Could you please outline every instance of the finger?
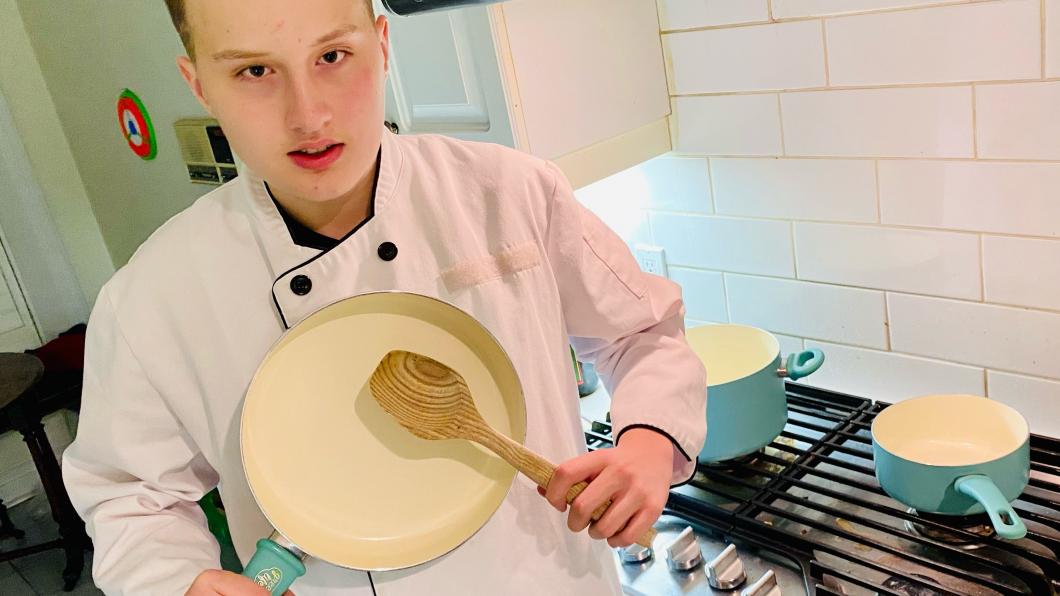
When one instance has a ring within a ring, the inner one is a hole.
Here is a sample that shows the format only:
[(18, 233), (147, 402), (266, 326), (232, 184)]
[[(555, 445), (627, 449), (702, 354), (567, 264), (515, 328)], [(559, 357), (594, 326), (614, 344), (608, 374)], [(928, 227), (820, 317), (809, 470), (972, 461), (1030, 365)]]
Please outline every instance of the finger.
[(267, 596), (270, 592), (249, 578), (242, 575), (230, 572), (218, 572), (211, 577), (209, 586), (213, 593), (222, 595), (235, 594), (250, 596), (255, 595)]
[(642, 508), (634, 515), (622, 530), (607, 540), (610, 547), (625, 547), (630, 545), (637, 541), (655, 522), (658, 518), (658, 514)]
[(538, 485), (537, 490), (538, 494), (542, 496), (546, 496), (546, 492), (545, 489), (539, 486)]
[(580, 532), (586, 528), (592, 520), (591, 516), (593, 512), (608, 501), (615, 499), (624, 488), (622, 480), (618, 475), (609, 470), (605, 470), (591, 482), (588, 486), (573, 502), (568, 516), (567, 525), (574, 532)]
[(625, 493), (614, 498), (611, 504), (598, 521), (591, 523), (589, 527), (589, 536), (595, 539), (607, 539), (622, 531), (640, 509), (643, 500), (639, 498), (631, 491), (626, 491)]
[(605, 468), (611, 456), (604, 450), (599, 450), (570, 459), (557, 467), (546, 489), (545, 497), (554, 508), (561, 512), (565, 511), (567, 506), (566, 495), (571, 486), (579, 482), (591, 480)]

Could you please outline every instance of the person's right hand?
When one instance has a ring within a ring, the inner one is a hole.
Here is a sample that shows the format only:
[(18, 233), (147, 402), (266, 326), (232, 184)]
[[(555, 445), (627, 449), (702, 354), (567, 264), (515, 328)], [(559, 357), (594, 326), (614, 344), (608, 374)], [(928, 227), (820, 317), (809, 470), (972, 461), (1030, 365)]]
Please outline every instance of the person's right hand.
[[(269, 596), (269, 591), (258, 585), (252, 580), (242, 575), (220, 570), (206, 570), (199, 574), (184, 596)], [(291, 591), (287, 591), (283, 596), (295, 596)]]

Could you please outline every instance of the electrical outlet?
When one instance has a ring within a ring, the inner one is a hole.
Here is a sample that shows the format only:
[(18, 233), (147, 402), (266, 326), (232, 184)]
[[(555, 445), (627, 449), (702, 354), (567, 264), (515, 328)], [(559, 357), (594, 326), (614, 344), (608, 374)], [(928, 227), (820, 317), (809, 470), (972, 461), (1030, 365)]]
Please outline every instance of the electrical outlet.
[(664, 248), (656, 246), (642, 245), (636, 245), (636, 255), (638, 263), (643, 271), (666, 278), (668, 278), (668, 272)]

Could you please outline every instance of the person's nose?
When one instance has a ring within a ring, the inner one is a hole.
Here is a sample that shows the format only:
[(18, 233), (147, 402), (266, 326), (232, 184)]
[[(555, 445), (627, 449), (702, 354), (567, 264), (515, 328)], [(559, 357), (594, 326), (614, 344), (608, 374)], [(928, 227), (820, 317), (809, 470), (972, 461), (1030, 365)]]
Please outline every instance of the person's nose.
[(296, 75), (289, 78), (288, 101), (286, 118), (288, 127), (301, 137), (314, 137), (323, 131), (330, 122), (332, 115), (325, 101), (324, 94), (319, 92), (311, 79), (311, 75)]

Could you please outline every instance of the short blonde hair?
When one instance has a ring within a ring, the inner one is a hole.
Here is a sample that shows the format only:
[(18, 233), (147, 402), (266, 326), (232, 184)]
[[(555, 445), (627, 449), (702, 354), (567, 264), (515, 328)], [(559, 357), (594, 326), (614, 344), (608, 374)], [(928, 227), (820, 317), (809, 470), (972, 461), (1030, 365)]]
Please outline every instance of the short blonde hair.
[[(194, 47), (190, 27), (187, 22), (185, 0), (164, 0), (168, 9), (173, 23), (189, 56), (193, 59), (195, 58)], [(375, 14), (372, 0), (363, 0), (363, 3), (371, 19), (375, 20)]]

